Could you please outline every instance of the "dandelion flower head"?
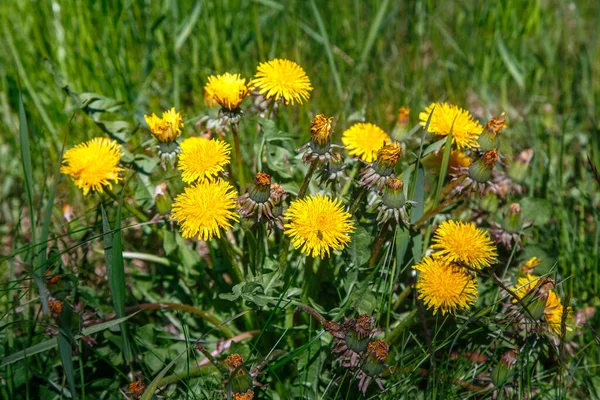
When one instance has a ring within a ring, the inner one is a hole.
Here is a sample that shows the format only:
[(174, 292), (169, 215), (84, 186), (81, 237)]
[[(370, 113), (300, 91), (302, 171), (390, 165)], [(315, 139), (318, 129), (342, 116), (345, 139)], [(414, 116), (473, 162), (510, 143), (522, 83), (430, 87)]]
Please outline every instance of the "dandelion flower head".
[(468, 309), (475, 302), (477, 295), (477, 281), (466, 271), (462, 268), (442, 258), (434, 257), (425, 257), (417, 264), (413, 268), (419, 271), (416, 287), (418, 294), (418, 298), (423, 300), (428, 309), (432, 308), (435, 315), (439, 309), (444, 316), (447, 313), (455, 313), (458, 308)]
[(273, 59), (273, 60), (259, 64), (255, 78), (251, 83), (251, 87), (259, 89), (259, 93), (269, 99), (273, 99), (276, 101), (282, 99), (285, 105), (298, 103), (302, 104), (304, 100), (308, 100), (313, 89), (309, 79), (304, 70), (297, 63), (283, 59)]
[(205, 87), (205, 98), (207, 97), (213, 100), (222, 107), (228, 110), (236, 110), (244, 99), (249, 95), (250, 91), (249, 87), (246, 84), (246, 78), (241, 78), (240, 74), (232, 74), (228, 72), (222, 75), (212, 76), (208, 76), (208, 82)]
[(369, 123), (357, 123), (353, 125), (342, 134), (342, 142), (351, 156), (356, 156), (366, 162), (372, 162), (376, 159), (377, 153), (385, 144), (391, 142), (389, 135), (376, 125)]
[(239, 217), (235, 212), (236, 205), (235, 201), (237, 194), (233, 187), (225, 180), (217, 180), (213, 182), (207, 180), (185, 188), (184, 192), (176, 197), (171, 218), (179, 223), (183, 238), (192, 238), (196, 236), (202, 240), (210, 240), (215, 236), (221, 238), (221, 230), (231, 227), (233, 222), (239, 221)]
[(466, 148), (479, 148), (477, 140), (483, 129), (480, 123), (473, 118), (469, 112), (459, 107), (443, 102), (445, 103), (433, 103), (425, 109), (425, 111), (419, 114), (420, 122), (421, 126), (425, 126), (432, 112), (431, 120), (427, 131), (438, 135), (447, 136), (452, 129), (452, 142), (460, 150)]
[(182, 175), (182, 180), (186, 183), (191, 183), (197, 181), (214, 180), (220, 173), (224, 172), (226, 165), (230, 163), (230, 156), (231, 148), (229, 144), (218, 139), (214, 139), (210, 140), (202, 137), (191, 137), (181, 142), (181, 152), (179, 155), (178, 167)]
[(114, 140), (107, 138), (95, 138), (87, 142), (78, 145), (66, 151), (64, 155), (63, 164), (60, 169), (61, 173), (70, 175), (75, 185), (83, 190), (83, 194), (86, 195), (91, 190), (103, 193), (103, 185), (112, 188), (111, 182), (118, 183), (121, 179), (118, 174), (124, 170), (117, 166), (123, 154), (119, 144)]
[(285, 226), (285, 232), (291, 239), (295, 249), (301, 248), (302, 253), (313, 257), (329, 255), (331, 250), (342, 250), (350, 241), (349, 233), (354, 232), (354, 226), (349, 213), (343, 210), (341, 201), (317, 194), (316, 196), (307, 196), (306, 198), (293, 201), (283, 217), (289, 222)]
[(181, 127), (184, 126), (181, 113), (176, 111), (175, 108), (171, 108), (170, 110), (163, 112), (161, 119), (154, 112), (151, 116), (145, 115), (144, 117), (154, 137), (161, 142), (173, 142), (181, 133)]
[(471, 267), (478, 269), (492, 265), (496, 260), (497, 255), (495, 246), (485, 230), (477, 228), (473, 223), (467, 222), (454, 221), (450, 220), (442, 223), (435, 232), (432, 248), (438, 250), (436, 254), (443, 257), (448, 261), (453, 262), (461, 262)]

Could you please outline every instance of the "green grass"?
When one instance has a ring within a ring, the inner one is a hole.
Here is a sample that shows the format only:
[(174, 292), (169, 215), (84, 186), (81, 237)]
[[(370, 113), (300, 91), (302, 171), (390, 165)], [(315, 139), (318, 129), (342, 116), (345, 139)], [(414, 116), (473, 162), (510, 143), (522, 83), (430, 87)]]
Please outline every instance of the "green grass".
[[(265, 147), (278, 153), (259, 161), (293, 192), (298, 190), (306, 169), (293, 152), (308, 140), (311, 119), (318, 111), (335, 117), (334, 143), (352, 122), (364, 119), (393, 132), (399, 106), (411, 107), (410, 128), (418, 123), (418, 113), (433, 101), (445, 100), (468, 109), (483, 122), (505, 110), (509, 121), (500, 148), (509, 163), (525, 148), (535, 151), (523, 185), (525, 193), (500, 199), (473, 197), (439, 213), (488, 227), (516, 200), (535, 225), (527, 231), (524, 251), (502, 252), (496, 274), (513, 282), (516, 269), (533, 254), (543, 259), (538, 273), (553, 276), (559, 293), (577, 311), (600, 305), (600, 188), (586, 159), (600, 167), (599, 123), (596, 117), (600, 92), (599, 47), (600, 6), (594, 2), (508, 0), (501, 2), (449, 1), (273, 1), (269, 0), (175, 1), (66, 1), (56, 2), (7, 1), (0, 5), (0, 176), (0, 316), (0, 395), (6, 399), (29, 398), (122, 398), (131, 380), (155, 381), (166, 398), (222, 398), (221, 376), (210, 364), (197, 368), (204, 355), (192, 349), (197, 341), (212, 351), (218, 338), (249, 335), (231, 347), (256, 364), (269, 356), (261, 381), (270, 387), (256, 390), (260, 398), (358, 399), (353, 375), (332, 361), (330, 338), (314, 320), (292, 311), (307, 301), (330, 319), (341, 320), (362, 311), (375, 315), (387, 338), (394, 337), (388, 362), (395, 368), (384, 380), (386, 394), (370, 389), (370, 398), (489, 398), (492, 389), (462, 387), (483, 373), (489, 373), (507, 347), (499, 339), (505, 326), (496, 319), (506, 296), (492, 281), (482, 279), (477, 306), (456, 317), (434, 317), (408, 292), (413, 281), (411, 268), (440, 218), (436, 215), (417, 235), (400, 230), (388, 237), (373, 270), (366, 267), (379, 230), (368, 213), (344, 255), (310, 263), (291, 249), (287, 274), (278, 274), (281, 239), (244, 226), (234, 232), (242, 257), (225, 241), (211, 241), (206, 248), (182, 238), (168, 222), (144, 223), (131, 212), (132, 205), (154, 215), (154, 186), (167, 180), (171, 198), (184, 189), (177, 173), (157, 167), (143, 115), (175, 106), (184, 112), (186, 136), (203, 132), (196, 122), (211, 112), (204, 104), (203, 88), (208, 76), (231, 71), (251, 79), (258, 63), (277, 57), (297, 61), (309, 75), (314, 90), (305, 105), (283, 108), (264, 135)], [(514, 385), (520, 399), (533, 391), (541, 398), (600, 398), (598, 330), (598, 313), (573, 338), (574, 356), (534, 335), (523, 341)], [(115, 197), (82, 194), (58, 169), (64, 150), (92, 137), (109, 135), (123, 142), (135, 171), (125, 173), (126, 186), (115, 186)], [(410, 213), (414, 223), (439, 201), (444, 180), (429, 169), (411, 170), (413, 160), (435, 140), (416, 129), (406, 141), (408, 153), (401, 161), (411, 199), (421, 200)], [(240, 138), (250, 181), (253, 156), (261, 145), (254, 115), (242, 120)], [(264, 290), (237, 293), (223, 274), (230, 272), (232, 259), (257, 276), (250, 286)], [(73, 318), (48, 316), (47, 294), (69, 303)], [(93, 346), (81, 339), (83, 331), (113, 317), (125, 317), (141, 307), (142, 311), (126, 320), (97, 328)], [(476, 365), (451, 353), (481, 351), (489, 360)], [(64, 278), (51, 288), (43, 277), (47, 270)], [(146, 309), (140, 305), (161, 302), (189, 306)], [(61, 204), (71, 205), (76, 218), (66, 223)], [(36, 346), (43, 350), (34, 355), (18, 357)], [(343, 202), (348, 205), (356, 192), (352, 186)], [(293, 167), (281, 160), (288, 155)]]

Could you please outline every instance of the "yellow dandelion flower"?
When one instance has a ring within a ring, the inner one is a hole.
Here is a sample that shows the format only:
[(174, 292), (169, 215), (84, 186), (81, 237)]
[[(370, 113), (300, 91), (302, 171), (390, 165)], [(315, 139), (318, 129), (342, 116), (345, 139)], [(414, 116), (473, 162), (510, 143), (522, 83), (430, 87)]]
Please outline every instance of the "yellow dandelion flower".
[(266, 98), (276, 100), (283, 99), (284, 104), (295, 104), (295, 102), (302, 104), (304, 100), (308, 100), (313, 89), (309, 79), (304, 70), (297, 63), (283, 59), (275, 59), (268, 62), (259, 64), (255, 78), (251, 83), (252, 88), (258, 88), (261, 95), (265, 95)]
[(283, 217), (289, 222), (285, 226), (285, 233), (291, 238), (294, 248), (300, 248), (303, 253), (312, 257), (330, 255), (330, 250), (342, 250), (350, 241), (349, 233), (354, 232), (354, 226), (350, 214), (343, 210), (340, 199), (334, 199), (319, 194), (305, 198), (293, 201)]
[[(450, 156), (448, 164), (448, 169), (447, 174), (457, 169), (469, 167), (471, 163), (470, 157), (466, 155), (466, 153), (462, 151), (456, 150), (451, 150)], [(443, 159), (444, 149), (443, 147), (438, 151), (430, 154), (423, 159), (423, 164), (427, 167), (433, 169), (439, 170), (441, 166)]]
[(118, 174), (124, 170), (117, 166), (123, 154), (119, 144), (114, 140), (106, 138), (95, 138), (87, 142), (78, 145), (65, 152), (62, 166), (60, 170), (63, 174), (70, 175), (76, 186), (82, 189), (85, 196), (91, 190), (103, 193), (103, 185), (105, 185), (112, 189), (111, 181), (118, 183), (121, 179)]
[[(527, 274), (527, 276), (518, 278), (516, 285), (511, 289), (514, 293), (519, 299), (523, 299), (528, 293), (535, 289), (540, 282), (540, 278), (537, 276), (531, 274)], [(517, 303), (515, 299), (512, 299), (513, 303)]]
[(250, 91), (249, 87), (246, 84), (246, 78), (241, 78), (240, 74), (226, 73), (222, 75), (212, 76), (208, 76), (208, 82), (205, 87), (205, 99), (207, 97), (213, 100), (221, 106), (229, 110), (236, 110), (244, 99), (249, 95)]
[(530, 258), (527, 262), (520, 267), (520, 272), (525, 274), (529, 274), (533, 272), (535, 267), (541, 263), (540, 259), (534, 256), (534, 257)]
[(444, 221), (438, 228), (433, 239), (434, 244), (431, 247), (438, 250), (437, 254), (443, 257), (448, 261), (455, 262), (459, 261), (472, 267), (478, 269), (492, 265), (496, 260), (497, 255), (496, 251), (496, 247), (485, 230), (477, 228), (473, 223), (456, 221)]
[(185, 140), (181, 143), (181, 152), (179, 155), (178, 167), (182, 174), (182, 180), (186, 183), (191, 183), (197, 181), (213, 180), (217, 177), (219, 173), (224, 172), (226, 165), (230, 163), (230, 156), (231, 148), (229, 144), (223, 141), (216, 139), (211, 140), (201, 137), (192, 137)]
[(234, 211), (236, 207), (235, 200), (238, 194), (227, 181), (219, 180), (213, 182), (205, 181), (185, 188), (185, 192), (176, 196), (171, 220), (178, 220), (183, 238), (191, 238), (196, 236), (202, 240), (210, 240), (215, 236), (220, 238), (221, 230), (231, 227), (233, 222), (239, 221), (239, 217)]
[[(555, 334), (560, 335), (561, 331), (562, 320), (565, 309), (561, 302), (561, 300), (557, 294), (553, 291), (549, 289), (548, 294), (545, 306), (544, 313), (545, 319), (549, 327)], [(568, 331), (572, 330), (572, 328), (568, 327), (567, 328)]]
[(441, 258), (425, 257), (417, 264), (413, 268), (419, 271), (416, 287), (418, 294), (418, 298), (423, 300), (428, 309), (432, 308), (435, 315), (439, 309), (444, 316), (447, 312), (455, 313), (458, 308), (468, 309), (477, 300), (477, 280), (473, 277), (462, 268)]
[(376, 125), (369, 123), (357, 123), (353, 125), (342, 134), (342, 142), (351, 156), (356, 156), (366, 162), (373, 162), (376, 158), (377, 152), (387, 143), (392, 143), (389, 135)]
[(428, 131), (435, 134), (445, 136), (449, 134), (452, 128), (453, 139), (452, 142), (460, 150), (464, 148), (479, 148), (477, 140), (483, 129), (480, 123), (473, 118), (468, 111), (456, 106), (446, 103), (433, 103), (424, 110), (426, 111), (419, 114), (419, 117), (421, 126), (425, 126), (433, 110), (433, 115), (429, 124)]
[(181, 133), (181, 127), (184, 126), (181, 113), (176, 111), (174, 107), (169, 110), (162, 113), (162, 118), (160, 118), (153, 113), (151, 116), (145, 115), (144, 117), (154, 137), (161, 142), (173, 142)]

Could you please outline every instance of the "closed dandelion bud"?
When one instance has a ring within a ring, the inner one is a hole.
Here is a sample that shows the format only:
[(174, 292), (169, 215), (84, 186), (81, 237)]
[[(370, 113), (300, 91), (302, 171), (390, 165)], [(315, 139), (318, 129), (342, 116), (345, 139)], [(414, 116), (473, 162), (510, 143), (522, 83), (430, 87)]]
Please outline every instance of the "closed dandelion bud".
[(509, 233), (515, 233), (520, 231), (522, 227), (521, 220), (522, 213), (520, 207), (519, 203), (514, 203), (509, 206), (509, 208), (505, 214), (503, 226), (504, 230)]
[(396, 165), (402, 153), (402, 148), (398, 142), (385, 145), (378, 150), (376, 160), (361, 172), (360, 185), (365, 186), (370, 188), (374, 186), (381, 190), (385, 183), (388, 177), (392, 176)]
[(256, 175), (253, 183), (244, 195), (238, 197), (237, 202), (239, 206), (241, 215), (245, 217), (250, 217), (256, 210), (258, 221), (263, 217), (269, 218), (273, 218), (272, 209), (273, 205), (270, 200), (271, 194), (271, 179), (270, 175), (259, 171)]
[(478, 138), (478, 142), (480, 150), (485, 152), (498, 147), (499, 142), (498, 137), (501, 131), (506, 128), (505, 119), (505, 113), (502, 113), (499, 117), (495, 117), (490, 120), (485, 126), (482, 133)]
[(362, 353), (367, 347), (372, 336), (375, 319), (365, 314), (361, 314), (348, 330), (345, 336), (346, 345), (355, 353)]
[(527, 176), (527, 172), (534, 153), (532, 149), (526, 149), (521, 152), (518, 156), (516, 160), (512, 163), (508, 169), (508, 176), (513, 180), (520, 183), (524, 182)]
[(230, 386), (233, 393), (247, 393), (247, 391), (252, 389), (252, 380), (247, 370), (243, 364), (244, 363), (243, 358), (240, 354), (233, 354), (229, 356), (225, 361), (228, 366), (230, 371), (232, 375), (229, 381)]
[(513, 376), (514, 372), (514, 365), (516, 364), (518, 351), (513, 349), (508, 351), (503, 354), (500, 360), (493, 370), (491, 375), (492, 381), (497, 388), (505, 384)]
[(332, 125), (333, 117), (328, 118), (323, 114), (317, 114), (312, 121), (310, 133), (311, 133), (312, 144), (311, 146), (315, 152), (320, 148), (324, 152), (328, 151), (332, 133)]
[(389, 352), (389, 345), (382, 340), (377, 340), (369, 343), (367, 347), (367, 353), (365, 361), (361, 368), (363, 372), (369, 376), (373, 377), (379, 375), (385, 368), (386, 362)]
[(172, 201), (169, 195), (167, 190), (167, 186), (166, 182), (163, 182), (155, 187), (154, 195), (157, 209), (158, 213), (162, 214), (166, 214), (170, 213), (172, 205)]
[(406, 203), (406, 199), (403, 190), (403, 181), (399, 179), (395, 178), (388, 178), (388, 179), (382, 193), (382, 202), (386, 207), (391, 208), (402, 208)]
[(480, 183), (484, 183), (490, 180), (492, 176), (492, 172), (495, 166), (498, 159), (498, 150), (495, 148), (486, 152), (469, 167), (468, 172), (468, 176), (474, 181)]

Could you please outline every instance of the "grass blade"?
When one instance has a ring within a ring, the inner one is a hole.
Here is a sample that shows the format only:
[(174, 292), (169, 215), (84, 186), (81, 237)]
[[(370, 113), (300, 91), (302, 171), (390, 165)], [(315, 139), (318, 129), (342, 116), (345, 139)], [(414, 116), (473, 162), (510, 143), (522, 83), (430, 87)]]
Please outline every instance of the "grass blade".
[(32, 239), (32, 243), (37, 243), (33, 202), (33, 184), (32, 169), (28, 125), (23, 102), (22, 93), (19, 94), (19, 137), (20, 143), (21, 159), (24, 175), (29, 213), (30, 222), (32, 227), (31, 231)]
[(58, 335), (57, 339), (60, 356), (66, 378), (72, 398), (76, 399), (77, 395), (73, 371), (72, 346), (74, 339), (71, 334), (72, 324), (72, 318), (73, 314), (71, 306), (65, 302), (64, 303), (60, 318), (59, 324), (61, 328)]

